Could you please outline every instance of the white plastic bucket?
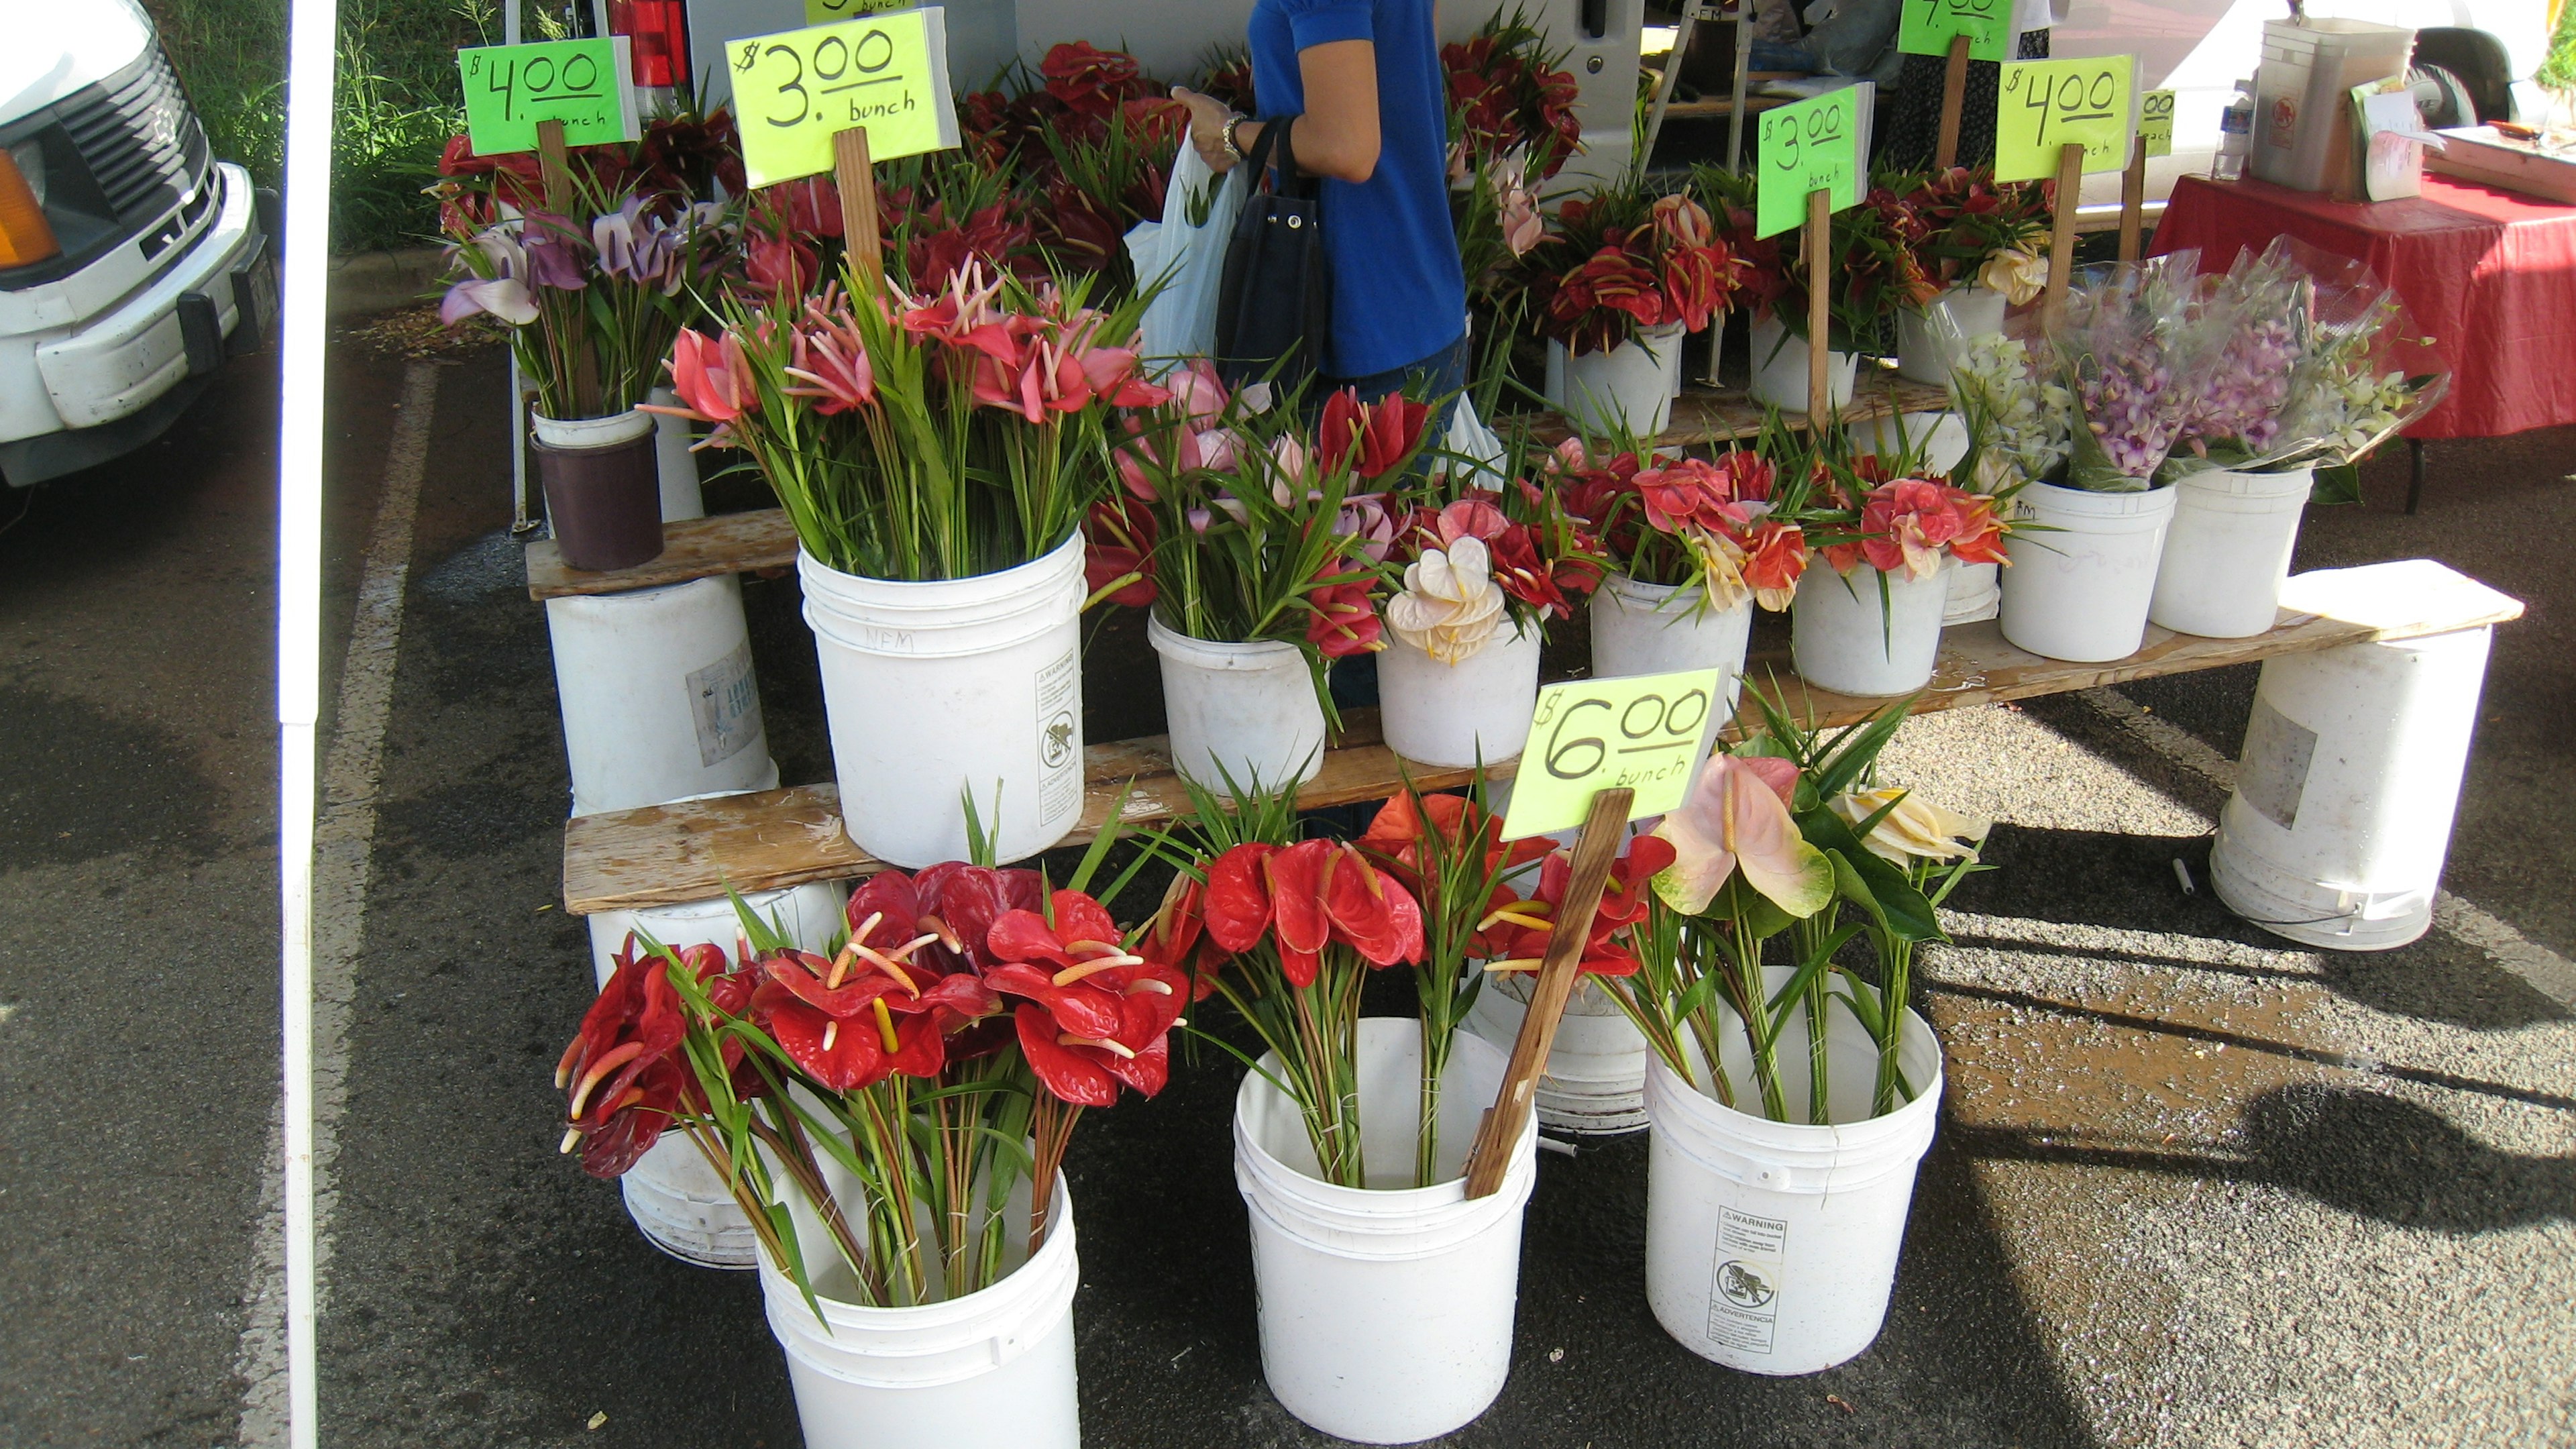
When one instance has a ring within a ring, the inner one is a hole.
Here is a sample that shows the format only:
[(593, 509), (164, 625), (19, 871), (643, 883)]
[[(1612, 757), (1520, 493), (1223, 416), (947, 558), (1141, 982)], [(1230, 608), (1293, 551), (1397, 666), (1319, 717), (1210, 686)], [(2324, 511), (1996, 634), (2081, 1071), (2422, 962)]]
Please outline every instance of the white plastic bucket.
[(1941, 411), (1876, 416), (1846, 424), (1846, 436), (1857, 451), (1888, 455), (1909, 447), (1922, 453), (1926, 470), (1946, 477), (1965, 454), (1969, 441), (1965, 423), (1957, 413)]
[(627, 442), (643, 436), (654, 428), (656, 416), (634, 409), (602, 417), (560, 420), (547, 417), (531, 408), (528, 415), (536, 440), (551, 447), (566, 448), (604, 448)]
[[(1940, 638), (1948, 605), (1951, 562), (1945, 557), (1941, 568), (1928, 578), (1914, 579), (1902, 572), (1885, 574), (1863, 562), (1847, 578), (1819, 559), (1801, 579), (1792, 603), (1792, 661), (1797, 674), (1811, 685), (1852, 696), (1891, 696), (1911, 693), (1930, 682), (1938, 659)], [(1883, 601), (1879, 583), (1883, 577), (1887, 589)]]
[(1171, 758), (1179, 772), (1210, 789), (1226, 791), (1228, 775), (1237, 786), (1269, 788), (1313, 778), (1322, 766), (1326, 723), (1305, 653), (1293, 644), (1277, 641), (1226, 643), (1199, 640), (1171, 631), (1149, 614), (1147, 639), (1159, 657)]
[[(1051, 1205), (1047, 1238), (1037, 1254), (989, 1287), (959, 1299), (905, 1308), (870, 1308), (833, 1296), (849, 1290), (849, 1273), (799, 1205), (800, 1238), (823, 1312), (819, 1320), (788, 1277), (763, 1258), (759, 1273), (769, 1326), (785, 1352), (805, 1449), (1079, 1449), (1080, 1432), (1072, 1304), (1080, 1272), (1069, 1193), (1059, 1174)], [(1026, 1184), (1020, 1186), (1008, 1211), (1010, 1259), (1025, 1248)]]
[[(1750, 323), (1752, 376), (1749, 391), (1753, 401), (1802, 415), (1809, 410), (1809, 356), (1807, 340), (1791, 334), (1775, 314), (1767, 312), (1755, 316)], [(1827, 376), (1832, 407), (1849, 407), (1857, 384), (1858, 353), (1828, 351)]]
[[(1536, 1115), (1543, 1125), (1589, 1136), (1628, 1133), (1647, 1125), (1642, 1093), (1649, 1047), (1617, 1005), (1586, 976), (1569, 998), (1535, 1094)], [(1489, 974), (1462, 1024), (1466, 1029), (1508, 1054), (1515, 1044), (1526, 1015), (1530, 973)]]
[(2141, 648), (2167, 527), (2175, 508), (2175, 489), (2168, 487), (2128, 493), (2097, 492), (2032, 483), (2015, 495), (2021, 518), (2054, 531), (2017, 531), (2007, 537), (2006, 550), (2011, 563), (2001, 582), (2000, 627), (2006, 641), (2044, 658), (2098, 663), (2127, 657)]
[(1622, 426), (1637, 439), (1650, 440), (1665, 431), (1682, 376), (1683, 326), (1675, 323), (1640, 330), (1640, 336), (1603, 352), (1572, 356), (1561, 342), (1549, 342), (1547, 396), (1577, 429), (1591, 435), (1604, 435)]
[(1591, 599), (1592, 674), (1598, 678), (1710, 669), (1723, 670), (1726, 707), (1732, 711), (1740, 687), (1754, 608), (1750, 598), (1723, 612), (1706, 607), (1704, 590), (1695, 584), (1675, 586), (1648, 584), (1616, 573), (1605, 576)]
[[(1959, 346), (2002, 331), (2008, 304), (2004, 294), (1971, 282), (1953, 287), (1921, 311), (1901, 307), (1897, 313), (1899, 375), (1907, 379), (1937, 385), (1947, 385)], [(1934, 320), (1934, 313), (1945, 313), (1957, 330), (1957, 344), (1946, 341), (1944, 331)]]
[[(1247, 1074), (1238, 1093), (1234, 1131), (1236, 1178), (1250, 1219), (1264, 1373), (1275, 1396), (1296, 1418), (1321, 1431), (1361, 1443), (1410, 1443), (1446, 1433), (1474, 1420), (1501, 1392), (1509, 1367), (1523, 1211), (1536, 1177), (1536, 1121), (1526, 1124), (1499, 1191), (1482, 1199), (1464, 1197), (1463, 1161), (1504, 1077), (1506, 1054), (1464, 1032), (1454, 1038), (1443, 1086), (1439, 1167), (1449, 1179), (1434, 1187), (1344, 1188), (1321, 1181), (1296, 1106), (1258, 1073)], [(1419, 1024), (1409, 1018), (1364, 1018), (1358, 1023), (1357, 1076), (1364, 1154), (1375, 1180), (1412, 1181), (1418, 1112)]]
[(1542, 640), (1537, 625), (1515, 634), (1507, 620), (1478, 651), (1455, 665), (1441, 664), (1423, 651), (1396, 638), (1378, 655), (1381, 721), (1385, 744), (1406, 760), (1434, 766), (1468, 767), (1516, 758), (1526, 742), (1538, 684)]
[[(685, 419), (664, 414), (648, 414), (653, 417), (662, 519), (667, 522), (705, 517), (703, 495), (691, 424)], [(647, 401), (657, 406), (679, 406), (678, 394), (668, 387), (651, 388)]]
[[(1772, 1376), (1813, 1373), (1854, 1358), (1875, 1339), (1885, 1320), (1919, 1162), (1934, 1137), (1943, 1078), (1939, 1050), (1930, 1027), (1909, 1009), (1899, 1065), (1918, 1094), (1885, 1117), (1868, 1117), (1876, 1079), (1877, 1048), (1847, 1010), (1828, 1009), (1829, 1126), (1775, 1122), (1727, 1107), (1678, 1077), (1659, 1056), (1649, 1061), (1644, 1097), (1651, 1122), (1645, 1279), (1650, 1306), (1665, 1330), (1691, 1351), (1727, 1367)], [(1787, 1104), (1803, 1119), (1809, 1083), (1804, 1004), (1793, 1011), (1778, 1054)], [(1758, 1103), (1741, 1025), (1729, 1016), (1720, 1049), (1739, 1101)], [(1788, 967), (1765, 969), (1774, 992), (1787, 983)]]
[(2274, 474), (2208, 470), (2185, 476), (2172, 487), (2176, 497), (2149, 607), (2149, 621), (2169, 630), (2205, 637), (2238, 638), (2261, 634), (2275, 626), (2280, 589), (2287, 578), (2303, 511), (2312, 486), (2312, 470), (2304, 468)]
[(950, 581), (906, 582), (869, 579), (830, 569), (799, 550), (805, 618), (815, 634), (845, 830), (856, 844), (889, 864), (913, 869), (968, 855), (964, 801), (969, 792), (998, 859), (1019, 860), (1053, 846), (1079, 822), (1084, 794), (1079, 612), (1084, 598), (1084, 543), (1079, 535), (1037, 561), (994, 573)]
[[(2492, 629), (2483, 626), (2399, 641), (2355, 644), (2324, 652), (2280, 657), (2264, 662), (2232, 794), (2222, 812), (2210, 864), (2220, 900), (2246, 920), (2303, 945), (2345, 951), (2392, 949), (2416, 940), (2429, 928), (2476, 718)], [(2367, 622), (2420, 609), (2428, 588), (2482, 588), (2428, 560), (2302, 574), (2290, 581), (2282, 602), (2292, 609)]]
[(571, 814), (579, 816), (659, 804), (694, 796), (776, 788), (779, 776), (769, 753), (738, 578), (724, 576), (620, 593), (552, 598), (545, 603), (573, 793)]
[(1945, 626), (1978, 622), (1996, 617), (2000, 609), (2000, 565), (1991, 562), (1967, 563), (1954, 560), (1950, 569), (1944, 621)]

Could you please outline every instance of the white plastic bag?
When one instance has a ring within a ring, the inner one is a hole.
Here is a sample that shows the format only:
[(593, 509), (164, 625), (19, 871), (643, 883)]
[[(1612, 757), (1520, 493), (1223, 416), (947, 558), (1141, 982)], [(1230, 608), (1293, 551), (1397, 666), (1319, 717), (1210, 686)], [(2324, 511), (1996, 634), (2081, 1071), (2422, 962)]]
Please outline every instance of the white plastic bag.
[(1479, 419), (1469, 395), (1462, 393), (1458, 398), (1442, 445), (1452, 458), (1443, 460), (1447, 467), (1458, 469), (1472, 486), (1499, 488), (1505, 483), (1506, 448), (1497, 433)]
[(1219, 178), (1187, 140), (1179, 149), (1167, 187), (1163, 221), (1138, 223), (1125, 237), (1140, 289), (1164, 283), (1143, 317), (1136, 347), (1145, 358), (1158, 360), (1205, 356), (1212, 354), (1226, 249), (1247, 188), (1241, 166)]

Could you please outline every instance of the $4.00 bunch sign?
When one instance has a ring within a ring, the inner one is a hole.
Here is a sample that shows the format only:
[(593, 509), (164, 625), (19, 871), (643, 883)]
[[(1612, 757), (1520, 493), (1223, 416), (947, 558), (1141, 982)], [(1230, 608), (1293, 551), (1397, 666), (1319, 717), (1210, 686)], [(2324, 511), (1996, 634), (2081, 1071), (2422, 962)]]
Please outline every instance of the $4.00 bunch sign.
[(2013, 57), (2012, 0), (1902, 0), (1899, 49), (1908, 54), (1947, 55), (1953, 36), (1968, 37), (1970, 59), (2000, 62)]
[(461, 49), (458, 54), (470, 145), (477, 156), (529, 152), (538, 148), (537, 127), (543, 121), (561, 121), (567, 147), (636, 140), (640, 134), (633, 91), (628, 81), (628, 40), (617, 37)]
[(2132, 93), (2133, 57), (2125, 56), (2009, 63), (2002, 68), (1995, 175), (1998, 181), (2036, 180), (2056, 177), (2063, 146), (2082, 144), (2084, 172), (2116, 171), (2128, 166), (2135, 127)]
[(1634, 790), (1630, 819), (1667, 813), (1680, 805), (1721, 721), (1721, 672), (1709, 670), (1564, 682), (1540, 689), (1531, 730), (1513, 786), (1502, 836), (1515, 840), (1583, 825), (1595, 792), (1618, 786)]
[(933, 7), (730, 41), (726, 47), (749, 186), (756, 187), (832, 170), (832, 135), (847, 128), (866, 128), (871, 159), (881, 161), (957, 146), (959, 139), (947, 75), (943, 11)]
[(1830, 210), (1839, 211), (1857, 204), (1862, 192), (1860, 157), (1865, 153), (1864, 119), (1872, 113), (1874, 87), (1865, 81), (1767, 112), (1760, 118), (1756, 237), (1768, 237), (1805, 223), (1809, 193), (1827, 191)]

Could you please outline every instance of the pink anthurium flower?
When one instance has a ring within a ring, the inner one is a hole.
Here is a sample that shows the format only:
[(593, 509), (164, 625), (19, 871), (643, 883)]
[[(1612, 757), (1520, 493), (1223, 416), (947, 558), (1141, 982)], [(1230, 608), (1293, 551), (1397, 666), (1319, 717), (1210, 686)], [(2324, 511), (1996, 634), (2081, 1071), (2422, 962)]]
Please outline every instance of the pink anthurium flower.
[(1684, 803), (1652, 833), (1674, 846), (1676, 861), (1655, 877), (1656, 894), (1674, 909), (1691, 915), (1702, 912), (1731, 875), (1741, 868), (1747, 885), (1796, 918), (1810, 917), (1830, 903), (1836, 883), (1830, 861), (1803, 838), (1788, 808), (1797, 780), (1797, 767), (1788, 760), (1721, 754), (1705, 764)]

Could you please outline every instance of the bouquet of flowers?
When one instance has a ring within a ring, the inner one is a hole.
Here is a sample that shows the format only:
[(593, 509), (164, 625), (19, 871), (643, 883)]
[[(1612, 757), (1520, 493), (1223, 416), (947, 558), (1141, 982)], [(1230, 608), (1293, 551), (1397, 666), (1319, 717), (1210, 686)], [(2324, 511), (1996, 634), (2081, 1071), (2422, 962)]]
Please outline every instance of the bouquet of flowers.
[(1519, 260), (1542, 334), (1561, 343), (1575, 356), (1608, 350), (1636, 337), (1640, 329), (1677, 323), (1691, 332), (1706, 329), (1713, 314), (1726, 307), (1737, 288), (1738, 265), (1727, 241), (1720, 238), (1707, 211), (1689, 195), (1652, 195), (1640, 174), (1563, 204), (1553, 227)]
[(1952, 477), (1968, 479), (1976, 491), (2003, 498), (2030, 482), (2048, 481), (2060, 476), (2072, 455), (2073, 400), (2044, 345), (1999, 333), (1965, 341), (1949, 382), (1952, 399), (1966, 426), (1970, 443)]
[(2102, 492), (2133, 492), (2149, 490), (2182, 433), (2190, 395), (2188, 381), (2206, 361), (2208, 332), (2190, 325), (2194, 252), (2184, 252), (2114, 269), (2069, 292), (2063, 320), (2048, 335), (2073, 408), (2072, 447), (2063, 486)]
[(2052, 182), (1998, 183), (1990, 168), (1954, 167), (1941, 173), (1884, 173), (1864, 202), (1879, 214), (1894, 246), (1893, 256), (1902, 288), (1919, 308), (1951, 287), (1972, 282), (2004, 295), (2013, 306), (2035, 300), (2045, 285)]
[(1550, 180), (1582, 147), (1580, 122), (1574, 111), (1580, 92), (1573, 75), (1561, 67), (1571, 50), (1548, 45), (1546, 36), (1517, 5), (1507, 17), (1499, 7), (1467, 41), (1444, 44), (1440, 53), (1448, 96), (1453, 170), (1475, 171), (1515, 154), (1523, 158), (1523, 171), (1535, 182)]
[(1821, 451), (1812, 468), (1822, 479), (1805, 512), (1812, 525), (1839, 536), (1821, 544), (1820, 553), (1846, 587), (1864, 564), (1877, 575), (1883, 592), (1886, 577), (1901, 574), (1915, 580), (1928, 579), (1941, 568), (1945, 555), (1967, 562), (2007, 563), (2002, 541), (2012, 525), (1999, 514), (1997, 497), (1961, 489), (1916, 467), (1918, 459), (1862, 454), (1844, 460)]
[[(1830, 350), (1884, 355), (1894, 352), (1894, 313), (1901, 307), (1922, 307), (1941, 290), (1911, 266), (1905, 247), (1891, 233), (1886, 212), (1864, 204), (1833, 213), (1829, 228), (1833, 289), (1828, 305)], [(1757, 239), (1754, 178), (1750, 171), (1740, 177), (1710, 162), (1693, 166), (1690, 189), (1720, 221), (1717, 230), (1733, 256), (1742, 263), (1737, 288), (1754, 313), (1776, 317), (1790, 336), (1806, 339), (1809, 308), (1803, 229)]]
[[(1598, 458), (1579, 439), (1567, 439), (1548, 461), (1554, 493), (1599, 541), (1608, 567), (1639, 582), (1668, 586), (1699, 585), (1707, 608), (1721, 612), (1735, 608), (1749, 596), (1768, 610), (1786, 609), (1808, 561), (1809, 543), (1795, 508), (1781, 508), (1779, 468), (1758, 449), (1732, 449), (1710, 461), (1658, 454), (1644, 467), (1633, 440), (1617, 440)], [(1803, 493), (1804, 485), (1793, 480), (1791, 491)]]
[(1096, 598), (1153, 609), (1165, 628), (1190, 638), (1233, 643), (1278, 640), (1305, 650), (1328, 717), (1334, 712), (1323, 682), (1325, 660), (1383, 649), (1383, 628), (1372, 595), (1397, 533), (1391, 493), (1421, 453), (1431, 409), (1401, 394), (1363, 405), (1347, 390), (1329, 396), (1310, 430), (1295, 398), (1280, 399), (1266, 382), (1229, 393), (1205, 359), (1194, 359), (1168, 376), (1168, 403), (1129, 418), (1115, 454), (1121, 490), (1089, 515), (1090, 579)]
[[(639, 404), (654, 384), (662, 360), (699, 307), (693, 290), (729, 262), (737, 235), (731, 210), (664, 191), (604, 194), (576, 172), (572, 186), (574, 215), (532, 207), (450, 235), (447, 257), (455, 277), (441, 302), (440, 317), (450, 327), (479, 312), (506, 324), (523, 373), (537, 389), (539, 413), (557, 419), (615, 416)], [(474, 209), (460, 207), (448, 213), (462, 222)]]
[(1570, 612), (1570, 597), (1588, 593), (1600, 580), (1597, 544), (1585, 522), (1565, 509), (1558, 491), (1533, 485), (1515, 460), (1505, 471), (1513, 480), (1500, 489), (1454, 486), (1454, 480), (1441, 476), (1409, 497), (1410, 507), (1395, 528), (1386, 562), (1391, 586), (1384, 606), (1385, 626), (1400, 639), (1451, 666), (1477, 653), (1500, 633), (1533, 633), (1545, 620)]
[(898, 581), (964, 578), (1033, 561), (1065, 543), (1109, 486), (1108, 430), (1113, 409), (1160, 406), (1171, 394), (1145, 380), (1130, 346), (1143, 305), (1133, 299), (1104, 310), (1087, 304), (1087, 284), (1029, 286), (970, 260), (941, 292), (862, 294), (831, 287), (812, 297), (779, 294), (763, 304), (729, 298), (721, 334), (682, 333), (668, 365), (686, 417), (719, 425), (721, 441), (748, 451), (780, 497), (805, 551), (828, 568)]
[[(888, 1308), (951, 1299), (988, 1287), (1044, 1242), (1058, 1168), (1082, 1110), (1115, 1104), (1124, 1088), (1154, 1096), (1169, 1076), (1168, 1035), (1190, 999), (1191, 977), (1142, 930), (1124, 932), (1086, 889), (1112, 836), (1104, 832), (1066, 887), (1050, 890), (1036, 872), (948, 862), (911, 875), (890, 870), (871, 877), (849, 900), (847, 936), (822, 955), (797, 950), (736, 897), (744, 936), (731, 958), (718, 946), (673, 949), (633, 937), (557, 1069), (568, 1096), (564, 1145), (594, 1177), (621, 1175), (668, 1129), (682, 1130), (731, 1190), (770, 1261), (806, 1293)], [(1023, 1182), (1029, 1195), (1025, 1233), (1014, 1234), (1010, 1207)]]

